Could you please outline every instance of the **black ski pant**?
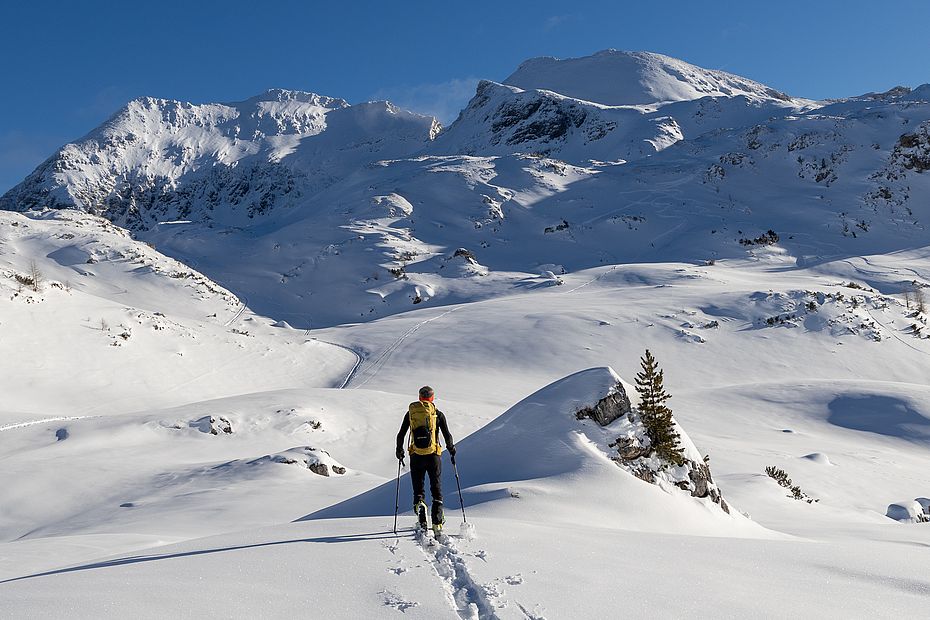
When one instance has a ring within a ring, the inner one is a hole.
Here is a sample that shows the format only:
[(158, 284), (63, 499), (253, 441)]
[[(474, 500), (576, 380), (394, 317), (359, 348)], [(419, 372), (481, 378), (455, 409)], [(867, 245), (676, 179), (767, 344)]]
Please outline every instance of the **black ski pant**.
[(414, 499), (414, 505), (420, 500), (425, 501), (425, 491), (424, 487), (425, 477), (428, 473), (430, 483), (430, 491), (433, 502), (442, 502), (441, 477), (441, 456), (437, 454), (426, 455), (410, 454), (410, 468)]

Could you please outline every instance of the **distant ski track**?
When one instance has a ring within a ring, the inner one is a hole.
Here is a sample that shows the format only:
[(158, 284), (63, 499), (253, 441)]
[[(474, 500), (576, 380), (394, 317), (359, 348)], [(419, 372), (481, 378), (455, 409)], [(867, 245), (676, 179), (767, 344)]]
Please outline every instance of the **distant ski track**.
[(356, 350), (348, 346), (333, 342), (316, 339), (314, 339), (320, 342), (334, 346), (345, 350), (353, 354), (356, 358), (353, 368), (349, 371), (344, 379), (337, 389), (346, 389), (350, 381), (354, 378), (361, 366), (364, 357)]
[[(364, 379), (357, 384), (352, 386), (355, 389), (359, 388), (367, 383), (384, 363), (391, 354), (409, 337), (425, 325), (431, 322), (442, 318), (450, 314), (459, 310), (462, 306), (458, 306), (440, 314), (420, 322), (415, 325), (394, 341), (369, 365), (365, 366), (364, 373), (359, 373), (359, 375), (364, 374)], [(343, 387), (348, 385), (348, 378)]]
[(452, 541), (446, 536), (446, 542), (433, 541), (426, 532), (418, 531), (414, 535), (422, 552), (442, 581), (444, 589), (452, 607), (463, 620), (496, 620), (500, 620), (495, 607), (488, 599), (482, 586), (471, 577), (464, 559)]
[(70, 421), (102, 417), (98, 415), (93, 415), (89, 416), (68, 416), (47, 418), (0, 426), (0, 432), (33, 426), (51, 422)]
[(240, 300), (239, 298), (240, 306), (237, 311), (233, 317), (223, 324), (224, 327), (227, 327), (231, 325), (235, 322), (239, 320), (247, 307), (248, 301), (247, 297), (243, 295), (243, 296)]
[[(385, 349), (369, 364), (365, 364), (364, 369), (360, 368), (364, 363), (360, 354), (352, 348), (334, 343), (330, 343), (350, 351), (360, 358), (339, 389), (346, 389), (355, 378), (364, 375), (364, 379), (351, 386), (355, 390), (368, 383), (394, 352), (403, 344), (405, 340), (427, 324), (447, 316), (464, 308), (466, 306), (457, 306), (451, 309), (416, 324), (395, 340)], [(603, 278), (617, 269), (619, 265), (614, 265), (596, 276), (573, 288), (563, 292), (562, 294), (571, 294)], [(488, 300), (482, 303), (493, 303), (511, 300), (521, 295), (510, 295)]]
[(930, 355), (930, 352), (929, 352), (906, 341), (898, 335), (898, 329), (893, 326), (889, 326), (880, 320), (872, 313), (870, 309), (866, 307), (865, 310), (868, 315), (879, 325), (889, 331), (893, 338), (913, 350), (926, 355)]

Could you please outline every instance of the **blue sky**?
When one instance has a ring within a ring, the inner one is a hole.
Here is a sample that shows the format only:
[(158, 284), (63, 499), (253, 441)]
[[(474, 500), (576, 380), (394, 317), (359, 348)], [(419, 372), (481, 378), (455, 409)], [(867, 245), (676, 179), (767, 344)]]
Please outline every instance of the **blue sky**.
[(602, 2), (569, 1), (477, 0), (458, 3), (418, 1), (368, 2), (161, 0), (155, 2), (34, 0), (27, 2), (5, 2), (0, 10), (0, 77), (0, 193), (15, 184), (59, 146), (90, 131), (131, 98), (146, 95), (200, 102), (241, 100), (271, 87), (308, 90), (357, 102), (385, 98), (406, 107), (451, 120), (470, 95), (478, 78), (503, 80), (524, 60), (533, 56), (581, 57), (606, 48), (656, 51), (702, 66), (740, 74), (798, 96), (823, 99), (930, 82), (930, 46), (916, 25), (929, 23), (930, 3), (924, 0), (783, 2), (728, 1)]

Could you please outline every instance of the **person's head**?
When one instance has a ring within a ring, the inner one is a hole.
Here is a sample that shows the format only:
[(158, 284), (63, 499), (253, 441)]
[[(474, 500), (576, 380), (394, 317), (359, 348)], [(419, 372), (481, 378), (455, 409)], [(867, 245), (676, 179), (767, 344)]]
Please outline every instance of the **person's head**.
[(434, 399), (434, 390), (429, 386), (424, 386), (419, 389), (419, 400), (424, 401), (432, 402)]

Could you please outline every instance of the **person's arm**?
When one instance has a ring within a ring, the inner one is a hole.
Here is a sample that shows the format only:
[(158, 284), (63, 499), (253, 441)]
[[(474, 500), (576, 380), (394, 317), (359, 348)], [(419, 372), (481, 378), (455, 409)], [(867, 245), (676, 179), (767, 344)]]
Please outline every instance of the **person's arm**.
[(402, 459), (404, 454), (404, 449), (403, 445), (405, 437), (409, 429), (409, 416), (405, 414), (403, 418), (403, 421), (396, 439), (396, 454), (398, 459)]
[(448, 428), (446, 419), (444, 413), (440, 411), (437, 411), (437, 420), (439, 428), (444, 438), (446, 447), (452, 456), (455, 454), (455, 445), (451, 434)]

